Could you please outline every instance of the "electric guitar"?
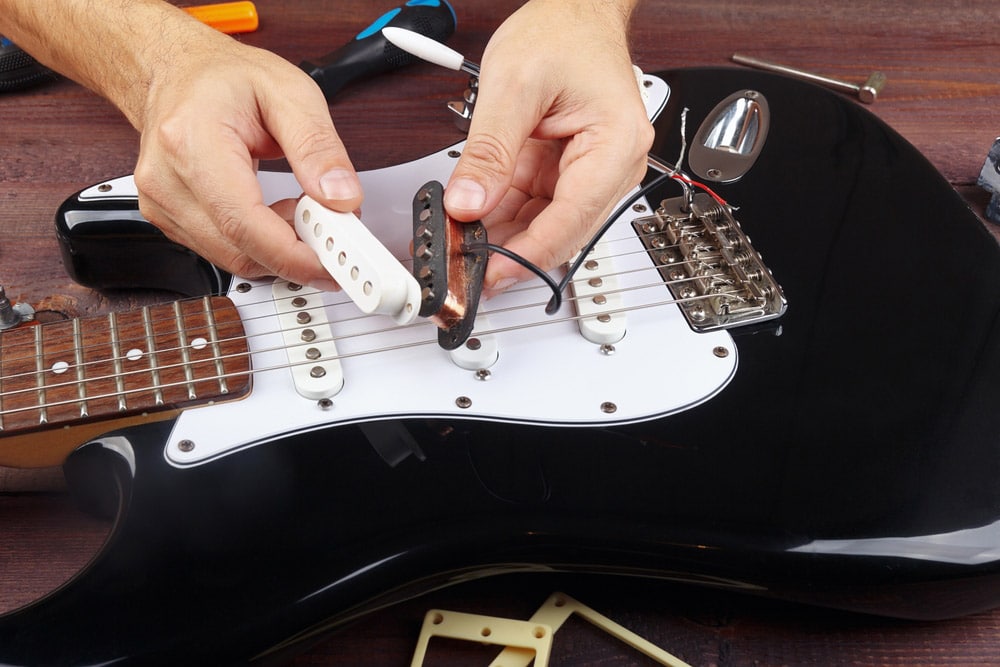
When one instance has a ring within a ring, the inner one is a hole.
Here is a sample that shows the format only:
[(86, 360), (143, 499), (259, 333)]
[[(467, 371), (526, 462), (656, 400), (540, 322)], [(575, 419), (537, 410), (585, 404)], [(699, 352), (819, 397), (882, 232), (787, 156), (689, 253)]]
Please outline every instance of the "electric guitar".
[[(659, 577), (859, 611), (913, 618), (943, 618), (1000, 606), (1000, 247), (973, 212), (913, 147), (860, 106), (825, 90), (774, 75), (727, 69), (670, 70), (644, 79), (656, 132), (653, 154), (666, 161), (678, 155), (691, 183), (659, 183), (624, 210), (574, 276), (564, 306), (549, 316), (544, 282), (526, 283), (480, 305), (471, 338), (453, 351), (438, 346), (435, 324), (365, 314), (343, 294), (227, 275), (157, 235), (139, 215), (130, 177), (96, 185), (68, 199), (57, 216), (67, 270), (93, 287), (160, 286), (190, 295), (180, 301), (110, 316), (13, 329), (0, 335), (0, 465), (64, 464), (70, 484), (87, 505), (115, 516), (115, 526), (101, 553), (71, 581), (42, 600), (0, 617), (0, 663), (54, 665), (132, 662), (143, 664), (266, 662), (284, 659), (299, 646), (366, 613), (431, 589), (490, 573), (540, 569)], [(430, 179), (445, 181), (460, 145), (411, 163), (365, 173), (365, 223), (404, 264), (409, 262), (414, 194)], [(299, 194), (289, 174), (260, 175), (269, 200)]]

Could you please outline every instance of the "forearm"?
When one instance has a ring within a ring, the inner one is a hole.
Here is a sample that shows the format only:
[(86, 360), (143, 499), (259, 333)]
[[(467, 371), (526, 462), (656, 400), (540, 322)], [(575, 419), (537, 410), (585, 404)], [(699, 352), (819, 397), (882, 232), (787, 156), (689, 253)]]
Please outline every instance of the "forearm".
[(104, 96), (117, 106), (136, 128), (143, 128), (147, 97), (151, 87), (162, 74), (170, 71), (170, 63), (181, 53), (186, 44), (207, 39), (229, 39), (193, 19), (180, 9), (160, 0), (0, 0), (0, 33), (8, 37), (42, 63)]

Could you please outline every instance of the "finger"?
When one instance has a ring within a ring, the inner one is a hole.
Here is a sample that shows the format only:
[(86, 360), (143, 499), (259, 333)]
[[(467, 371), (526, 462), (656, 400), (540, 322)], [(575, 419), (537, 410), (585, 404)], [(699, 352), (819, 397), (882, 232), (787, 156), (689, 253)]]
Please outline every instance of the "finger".
[[(479, 219), (498, 205), (513, 180), (520, 151), (543, 115), (542, 103), (528, 101), (519, 105), (510, 104), (509, 99), (530, 100), (530, 93), (525, 90), (523, 82), (499, 68), (491, 70), (484, 67), (483, 76), (480, 80), (476, 109), (462, 154), (450, 178), (444, 194), (444, 205), (449, 215), (457, 220), (468, 221)], [(496, 76), (490, 77), (490, 72), (496, 72)], [(524, 104), (530, 108), (525, 111)]]
[[(265, 267), (252, 260), (223, 236), (208, 217), (200, 213), (190, 195), (183, 200), (192, 203), (186, 207), (187, 215), (184, 225), (177, 224), (175, 216), (176, 212), (166, 210), (152, 199), (140, 191), (139, 198), (140, 211), (144, 218), (161, 230), (167, 238), (183, 246), (197, 250), (199, 254), (220, 268), (240, 276), (250, 278), (260, 277), (267, 274)], [(172, 202), (177, 203), (181, 200), (175, 197)]]
[[(211, 142), (204, 136), (205, 145), (213, 145), (214, 149), (195, 160), (190, 174), (185, 174), (185, 181), (192, 184), (192, 195), (198, 204), (193, 210), (203, 212), (216, 228), (216, 235), (211, 234), (203, 224), (198, 229), (207, 235), (198, 239), (198, 247), (233, 248), (237, 249), (222, 257), (228, 270), (277, 276), (301, 284), (313, 284), (328, 277), (315, 255), (305, 244), (299, 241), (294, 231), (285, 220), (266, 205), (245, 143), (237, 134), (220, 131)], [(198, 220), (198, 213), (181, 211), (185, 220)]]
[[(504, 244), (507, 248), (547, 272), (569, 259), (588, 241), (611, 213), (617, 202), (641, 178), (642, 162), (622, 155), (613, 146), (587, 145), (591, 141), (582, 135), (567, 143), (566, 166), (559, 179), (551, 202), (540, 211), (537, 199), (529, 203), (519, 222), (531, 221), (527, 228), (512, 235)], [(488, 265), (484, 283), (494, 289), (501, 289), (531, 276), (530, 272), (509, 259), (497, 256)], [(607, 173), (621, 174), (621, 178), (607, 179)]]
[(303, 73), (303, 80), (295, 83), (296, 94), (269, 95), (262, 100), (261, 115), (267, 129), (281, 147), (297, 179), (305, 192), (323, 205), (341, 212), (351, 212), (360, 206), (363, 198), (362, 187), (344, 146), (335, 130), (325, 99), (317, 86)]

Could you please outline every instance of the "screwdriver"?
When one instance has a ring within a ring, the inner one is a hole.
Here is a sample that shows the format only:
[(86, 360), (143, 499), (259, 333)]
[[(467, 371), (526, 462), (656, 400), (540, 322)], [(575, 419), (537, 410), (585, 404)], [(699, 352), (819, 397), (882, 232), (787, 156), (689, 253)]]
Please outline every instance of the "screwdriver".
[(407, 29), (442, 42), (454, 33), (456, 25), (455, 11), (446, 0), (408, 0), (404, 5), (388, 11), (359, 33), (349, 42), (340, 48), (314, 61), (303, 61), (299, 66), (315, 80), (328, 100), (344, 86), (358, 79), (378, 74), (413, 63), (418, 59), (389, 42), (381, 32), (387, 26)]

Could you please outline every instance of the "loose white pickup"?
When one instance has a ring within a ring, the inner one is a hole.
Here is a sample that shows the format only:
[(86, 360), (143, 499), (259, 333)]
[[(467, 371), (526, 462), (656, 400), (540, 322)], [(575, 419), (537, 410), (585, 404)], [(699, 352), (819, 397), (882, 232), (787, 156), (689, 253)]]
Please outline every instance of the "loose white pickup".
[(300, 239), (312, 248), (323, 265), (344, 291), (364, 313), (389, 315), (399, 324), (408, 324), (418, 316), (420, 301), (420, 288), (415, 278), (353, 214), (333, 211), (304, 195), (297, 205), (295, 216), (295, 228)]

